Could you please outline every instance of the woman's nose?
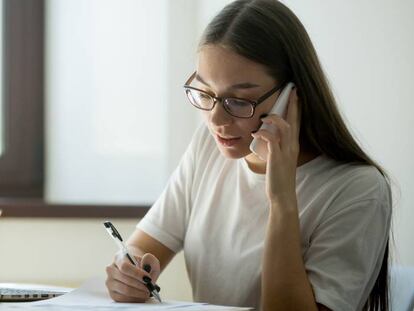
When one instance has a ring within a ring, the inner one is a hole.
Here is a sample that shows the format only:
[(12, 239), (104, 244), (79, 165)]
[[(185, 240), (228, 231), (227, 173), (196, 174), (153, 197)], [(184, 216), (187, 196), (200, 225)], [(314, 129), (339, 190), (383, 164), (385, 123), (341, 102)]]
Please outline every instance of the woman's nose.
[(216, 126), (221, 126), (230, 124), (233, 120), (233, 118), (224, 108), (221, 102), (219, 101), (218, 101), (210, 112), (210, 122), (214, 124)]

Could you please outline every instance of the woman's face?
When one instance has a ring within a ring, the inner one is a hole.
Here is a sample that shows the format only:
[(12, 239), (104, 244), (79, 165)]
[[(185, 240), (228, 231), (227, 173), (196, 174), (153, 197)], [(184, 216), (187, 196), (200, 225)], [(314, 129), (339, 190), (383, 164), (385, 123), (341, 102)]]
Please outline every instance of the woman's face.
[[(277, 85), (277, 81), (267, 73), (265, 67), (219, 45), (208, 45), (201, 48), (198, 57), (197, 73), (192, 85), (209, 93), (218, 97), (234, 97), (251, 100), (256, 100)], [(262, 123), (259, 116), (269, 112), (276, 100), (279, 93), (278, 91), (256, 107), (255, 113), (252, 118), (246, 119), (234, 117), (225, 110), (220, 102), (217, 102), (212, 111), (202, 111), (206, 123), (210, 131), (214, 138), (219, 149), (224, 156), (234, 159), (245, 157), (254, 157), (249, 148), (252, 138), (251, 133), (259, 128)]]

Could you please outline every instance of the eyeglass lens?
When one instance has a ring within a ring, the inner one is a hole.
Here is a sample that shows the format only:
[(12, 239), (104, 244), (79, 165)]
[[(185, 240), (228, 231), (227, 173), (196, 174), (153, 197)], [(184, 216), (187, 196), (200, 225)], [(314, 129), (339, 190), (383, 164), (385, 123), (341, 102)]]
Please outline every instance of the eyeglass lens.
[[(223, 102), (223, 106), (228, 113), (234, 116), (239, 117), (250, 117), (253, 113), (254, 108), (250, 102), (234, 98), (226, 98)], [(187, 96), (190, 100), (191, 104), (198, 108), (205, 110), (211, 110), (214, 105), (214, 98), (204, 93), (191, 89), (187, 89), (186, 92)]]

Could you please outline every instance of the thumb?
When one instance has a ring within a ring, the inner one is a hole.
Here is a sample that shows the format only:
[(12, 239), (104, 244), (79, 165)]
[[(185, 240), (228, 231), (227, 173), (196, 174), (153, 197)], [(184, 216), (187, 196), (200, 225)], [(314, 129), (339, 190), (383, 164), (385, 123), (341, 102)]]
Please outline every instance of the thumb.
[(142, 256), (141, 264), (140, 262), (140, 264), (141, 268), (150, 274), (152, 279), (156, 281), (160, 273), (160, 263), (158, 259), (152, 254), (151, 253), (147, 253)]

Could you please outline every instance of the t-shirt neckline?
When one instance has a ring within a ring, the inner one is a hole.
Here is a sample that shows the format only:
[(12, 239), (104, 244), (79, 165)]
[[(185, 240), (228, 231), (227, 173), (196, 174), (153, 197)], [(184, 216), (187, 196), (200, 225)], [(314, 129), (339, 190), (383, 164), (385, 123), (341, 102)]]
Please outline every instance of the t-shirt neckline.
[[(298, 177), (302, 175), (308, 170), (312, 167), (313, 167), (319, 164), (325, 157), (324, 155), (320, 155), (309, 161), (298, 167), (297, 166), (296, 175)], [(254, 179), (258, 181), (265, 181), (266, 177), (266, 174), (262, 174), (258, 173), (255, 172), (250, 169), (247, 162), (244, 158), (240, 158), (239, 162), (250, 178)]]

